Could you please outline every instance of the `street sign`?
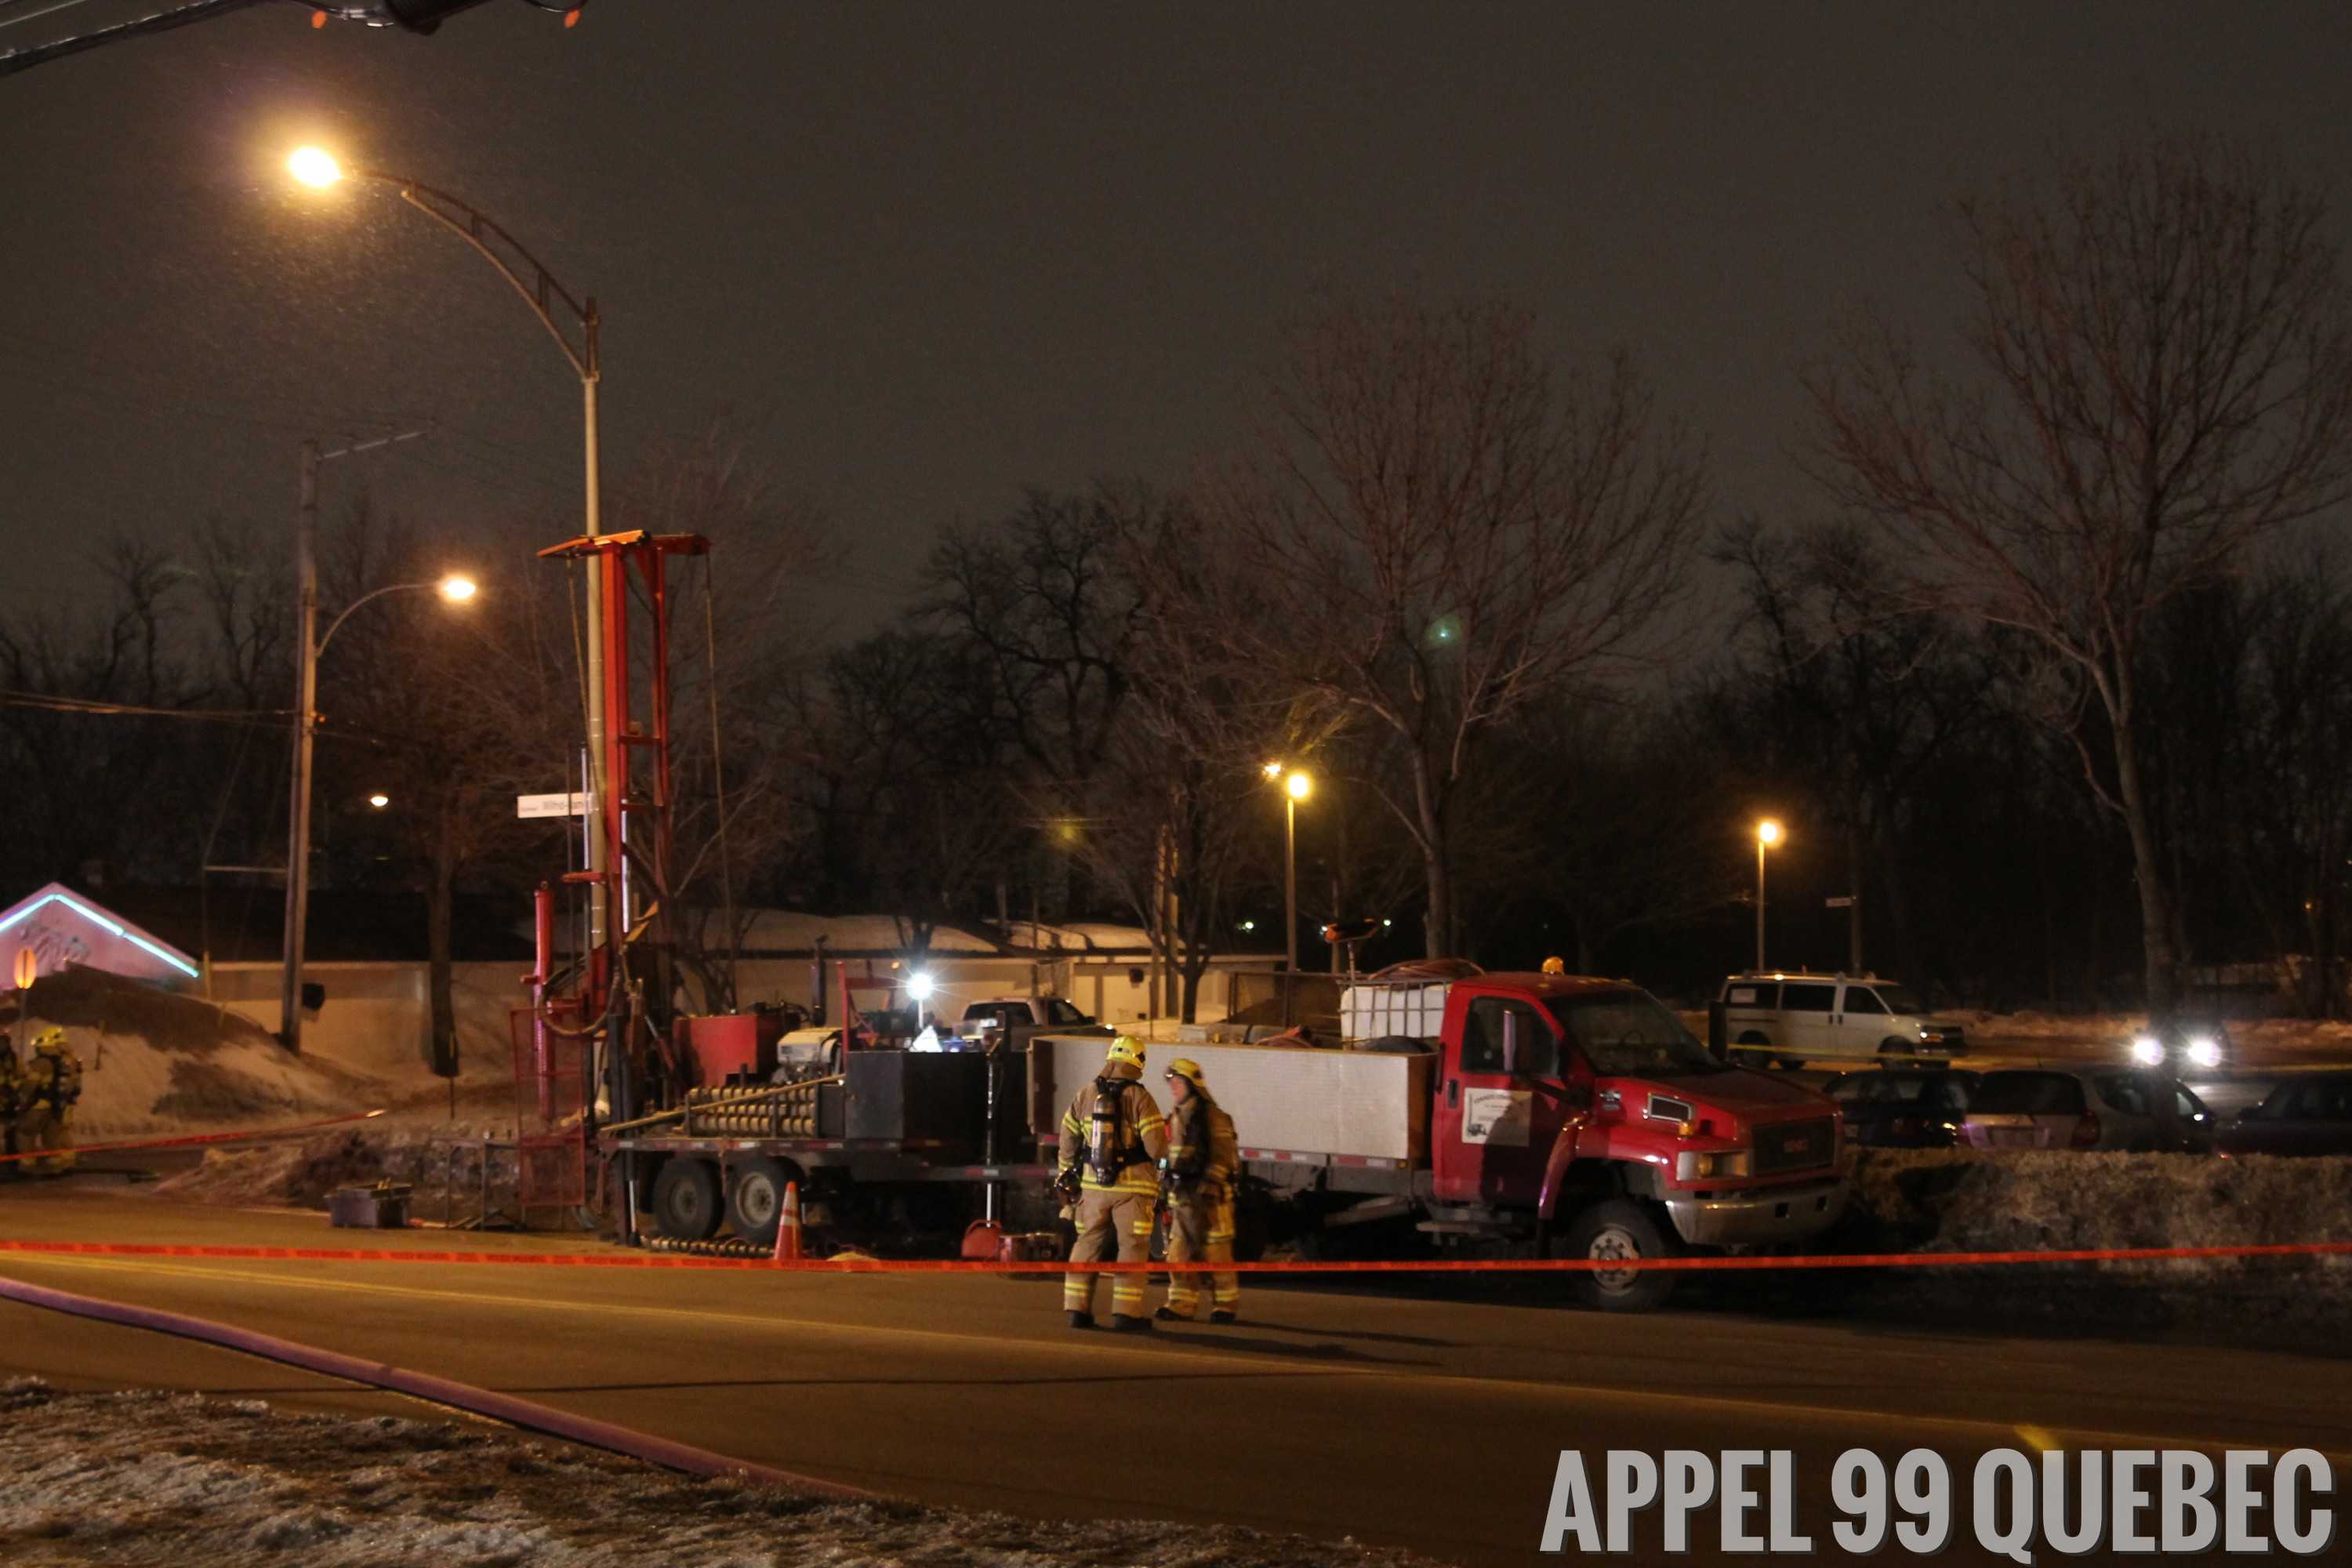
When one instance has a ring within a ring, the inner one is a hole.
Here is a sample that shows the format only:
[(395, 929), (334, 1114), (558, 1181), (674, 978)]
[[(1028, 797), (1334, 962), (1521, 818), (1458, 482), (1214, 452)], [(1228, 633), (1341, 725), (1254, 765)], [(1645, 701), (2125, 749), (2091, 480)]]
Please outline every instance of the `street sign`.
[(551, 794), (520, 795), (517, 799), (518, 819), (531, 819), (583, 816), (590, 811), (592, 796), (579, 793), (555, 793)]
[(1833, 896), (1825, 900), (1827, 908), (1845, 908), (1853, 906), (1858, 900), (1853, 896)]
[(35, 950), (28, 946), (18, 948), (14, 960), (14, 977), (16, 990), (30, 990), (37, 976), (38, 961)]

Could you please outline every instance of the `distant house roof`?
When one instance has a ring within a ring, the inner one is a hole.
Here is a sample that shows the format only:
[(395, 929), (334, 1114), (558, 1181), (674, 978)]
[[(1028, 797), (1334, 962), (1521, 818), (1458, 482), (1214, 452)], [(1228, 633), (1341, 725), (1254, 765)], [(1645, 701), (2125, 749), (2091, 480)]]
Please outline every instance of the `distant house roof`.
[(131, 978), (173, 985), (202, 977), (195, 959), (89, 898), (53, 881), (0, 912), (0, 953), (5, 953), (8, 977), (14, 979), (19, 952), (30, 952), (37, 974), (55, 975), (77, 965)]

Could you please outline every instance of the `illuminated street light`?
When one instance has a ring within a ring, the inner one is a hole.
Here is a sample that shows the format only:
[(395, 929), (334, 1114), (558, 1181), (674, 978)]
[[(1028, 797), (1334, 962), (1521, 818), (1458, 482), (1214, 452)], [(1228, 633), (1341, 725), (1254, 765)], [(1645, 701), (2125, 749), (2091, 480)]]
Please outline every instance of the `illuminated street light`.
[(1783, 828), (1777, 820), (1767, 818), (1759, 822), (1755, 832), (1758, 859), (1757, 923), (1756, 937), (1756, 967), (1760, 973), (1766, 963), (1766, 852), (1768, 848), (1779, 846), (1785, 837)]
[(934, 979), (929, 973), (918, 972), (909, 976), (906, 987), (908, 996), (918, 1002), (929, 999), (934, 993)]
[[(1283, 781), (1286, 812), (1286, 948), (1287, 971), (1295, 973), (1298, 967), (1297, 941), (1296, 856), (1296, 810), (1297, 804), (1307, 799), (1312, 792), (1312, 779), (1303, 771), (1292, 771)], [(1265, 775), (1271, 780), (1282, 774), (1285, 764), (1277, 761), (1265, 764)]]
[[(316, 688), (318, 663), (335, 634), (356, 609), (387, 594), (434, 590), (453, 605), (472, 598), (477, 588), (471, 579), (452, 574), (438, 581), (385, 584), (352, 601), (329, 625), (324, 635), (314, 637), (317, 613), (317, 584), (313, 531), (317, 468), (322, 456), (314, 441), (304, 443), (303, 489), (304, 503), (297, 531), (298, 611), (296, 635), (298, 707), (294, 729), (281, 983), (281, 1040), (289, 1050), (299, 1050), (301, 1018), (299, 998), (307, 921), (313, 752), (318, 721)], [(369, 805), (379, 810), (390, 805), (388, 795), (371, 795)]]
[(288, 169), (294, 178), (306, 184), (321, 189), (336, 184), (343, 177), (339, 161), (322, 149), (307, 145), (295, 151), (288, 159)]

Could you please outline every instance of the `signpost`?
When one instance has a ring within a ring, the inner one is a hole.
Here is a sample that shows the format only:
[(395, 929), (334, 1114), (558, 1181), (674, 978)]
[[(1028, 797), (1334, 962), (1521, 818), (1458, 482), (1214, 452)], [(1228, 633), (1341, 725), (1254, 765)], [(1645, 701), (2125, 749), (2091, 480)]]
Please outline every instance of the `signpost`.
[(593, 809), (593, 796), (580, 793), (553, 793), (550, 794), (518, 795), (517, 800), (517, 817), (521, 820), (587, 816)]

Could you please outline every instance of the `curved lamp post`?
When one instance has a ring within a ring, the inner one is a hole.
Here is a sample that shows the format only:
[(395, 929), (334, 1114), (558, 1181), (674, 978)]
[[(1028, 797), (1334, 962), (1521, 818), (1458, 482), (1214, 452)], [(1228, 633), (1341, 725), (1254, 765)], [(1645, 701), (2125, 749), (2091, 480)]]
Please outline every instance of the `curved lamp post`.
[[(583, 300), (563, 287), (507, 229), (463, 199), (403, 175), (366, 167), (345, 168), (324, 149), (306, 146), (290, 154), (287, 168), (293, 178), (314, 188), (328, 188), (349, 177), (390, 185), (405, 203), (465, 241), (499, 273), (544, 327), (580, 381), (583, 397), (584, 533), (591, 542), (601, 536), (601, 473), (599, 449), (600, 319), (593, 298)], [(603, 699), (604, 658), (602, 637), (591, 634), (584, 648), (584, 714), (593, 791), (600, 801), (605, 797), (607, 766)], [(590, 947), (600, 951), (606, 942), (608, 850), (602, 834), (589, 834), (587, 849), (590, 881)], [(591, 569), (586, 577), (587, 624), (592, 629), (603, 626), (600, 574)], [(564, 322), (576, 322), (581, 341), (576, 345), (565, 331)]]
[[(390, 593), (436, 590), (451, 605), (470, 602), (478, 589), (471, 578), (451, 573), (437, 581), (391, 584), (377, 588), (352, 602), (331, 622), (324, 636), (312, 639), (316, 611), (316, 575), (308, 520), (312, 509), (305, 505), (305, 525), (299, 534), (301, 602), (299, 619), (297, 719), (290, 799), (284, 932), (282, 937), (281, 1038), (289, 1050), (300, 1050), (300, 982), (306, 935), (313, 752), (318, 717), (315, 710), (317, 664), (332, 637), (356, 609)], [(306, 496), (313, 488), (318, 449), (314, 442), (305, 447)]]

